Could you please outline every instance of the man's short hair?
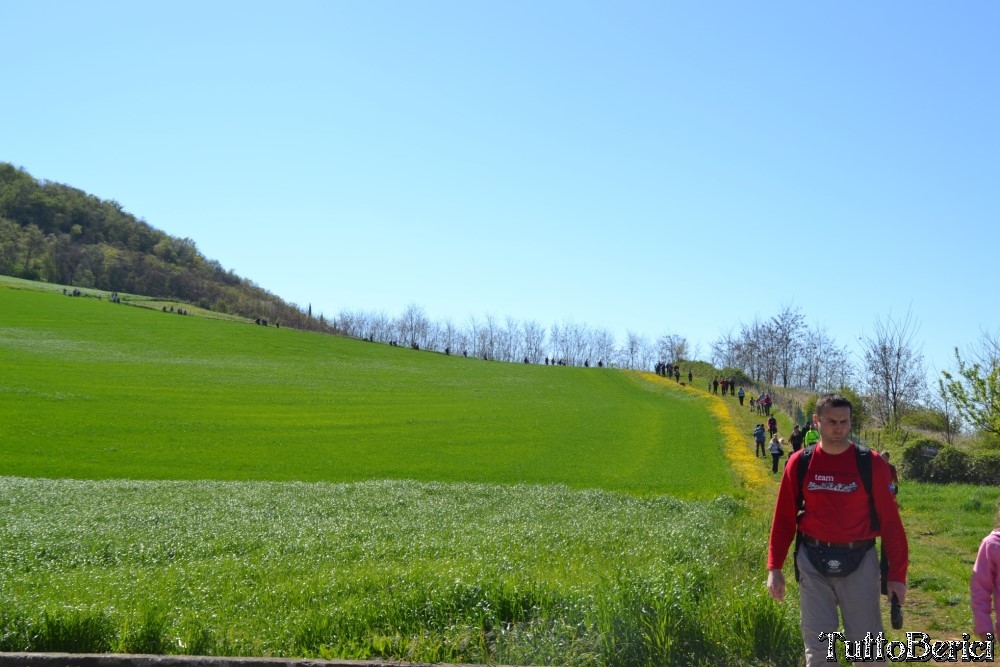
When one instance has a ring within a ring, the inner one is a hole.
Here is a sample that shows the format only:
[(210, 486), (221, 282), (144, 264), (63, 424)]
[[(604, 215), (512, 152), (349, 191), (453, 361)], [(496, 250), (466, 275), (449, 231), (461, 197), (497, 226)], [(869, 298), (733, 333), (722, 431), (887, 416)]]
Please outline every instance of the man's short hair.
[(846, 398), (838, 394), (824, 394), (818, 401), (815, 408), (815, 413), (818, 417), (825, 408), (840, 408), (847, 407), (853, 416), (853, 407), (850, 401)]

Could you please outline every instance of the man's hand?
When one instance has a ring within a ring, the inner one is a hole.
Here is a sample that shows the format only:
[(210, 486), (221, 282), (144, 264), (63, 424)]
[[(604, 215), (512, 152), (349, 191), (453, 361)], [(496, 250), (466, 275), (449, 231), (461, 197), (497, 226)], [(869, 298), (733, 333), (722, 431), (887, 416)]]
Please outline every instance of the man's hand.
[[(786, 592), (786, 586), (784, 576), (782, 570), (778, 569), (768, 569), (767, 585), (768, 591), (772, 598), (780, 602), (784, 599)], [(905, 585), (903, 588), (905, 595)]]
[(905, 603), (907, 587), (905, 583), (892, 581), (887, 581), (887, 595), (889, 600), (892, 601), (892, 596), (895, 592), (899, 604), (901, 605)]

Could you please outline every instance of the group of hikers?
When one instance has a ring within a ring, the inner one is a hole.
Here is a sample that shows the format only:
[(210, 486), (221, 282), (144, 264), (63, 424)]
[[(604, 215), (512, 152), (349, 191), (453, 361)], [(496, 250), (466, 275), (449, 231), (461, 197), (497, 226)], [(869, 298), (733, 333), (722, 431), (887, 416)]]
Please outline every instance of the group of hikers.
[[(756, 425), (753, 434), (755, 442), (755, 457), (766, 459), (769, 452), (772, 459), (772, 472), (777, 474), (779, 461), (785, 453), (784, 448), (785, 440), (778, 437), (778, 428), (776, 416), (771, 415), (766, 422), (766, 431), (764, 422)], [(791, 448), (789, 455), (811, 445), (815, 445), (819, 440), (820, 436), (814, 424), (809, 423), (802, 426), (795, 424), (792, 431), (787, 440)], [(770, 442), (765, 446), (766, 438), (770, 436)]]
[(722, 396), (728, 395), (738, 396), (742, 406), (746, 393), (741, 385), (739, 388), (739, 393), (737, 394), (735, 379), (729, 378), (722, 378), (714, 377), (709, 383), (709, 391), (714, 394), (719, 394), (720, 387)]
[[(661, 361), (656, 363), (654, 370), (656, 374), (663, 377), (674, 378), (676, 382), (680, 382), (681, 373), (679, 364), (666, 363), (666, 362)], [(693, 377), (693, 373), (689, 370), (688, 375), (689, 383)]]
[(737, 396), (740, 406), (744, 406), (744, 401), (748, 398), (750, 411), (755, 411), (759, 415), (770, 416), (773, 402), (773, 400), (769, 393), (763, 392), (756, 396), (749, 394), (742, 385), (737, 386), (737, 382), (731, 378), (722, 378), (714, 377), (708, 384), (708, 392), (719, 395), (721, 387), (721, 395)]
[(758, 415), (770, 416), (773, 403), (772, 397), (767, 392), (762, 392), (759, 396), (755, 397), (751, 396), (749, 400), (749, 407), (751, 411), (755, 410)]

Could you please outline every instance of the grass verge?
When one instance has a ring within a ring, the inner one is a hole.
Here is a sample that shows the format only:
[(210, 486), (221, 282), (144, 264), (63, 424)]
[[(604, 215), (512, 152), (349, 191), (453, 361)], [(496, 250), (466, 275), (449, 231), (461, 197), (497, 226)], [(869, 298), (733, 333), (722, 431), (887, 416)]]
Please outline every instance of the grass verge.
[(6, 507), (0, 522), (0, 597), (6, 601), (0, 616), (0, 649), (11, 651), (57, 650), (360, 658), (380, 657), (428, 662), (587, 665), (794, 664), (800, 648), (792, 609), (772, 603), (756, 581), (761, 548), (754, 519), (733, 499), (683, 502), (666, 496), (646, 499), (601, 491), (579, 491), (560, 486), (509, 486), (382, 481), (353, 484), (234, 482), (77, 481), (1, 478), (0, 493)]

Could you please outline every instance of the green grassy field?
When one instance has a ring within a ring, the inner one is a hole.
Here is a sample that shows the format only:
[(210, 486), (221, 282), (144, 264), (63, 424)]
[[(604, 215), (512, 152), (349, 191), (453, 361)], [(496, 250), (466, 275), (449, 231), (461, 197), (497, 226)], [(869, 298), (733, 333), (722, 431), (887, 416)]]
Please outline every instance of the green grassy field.
[(908, 609), (914, 627), (935, 635), (959, 638), (962, 632), (973, 633), (969, 591), (969, 582), (979, 543), (991, 531), (1000, 498), (1000, 488), (963, 485), (941, 485), (922, 483), (903, 483), (900, 489), (899, 501), (910, 544), (909, 597)]
[(639, 498), (603, 491), (579, 491), (559, 485), (527, 486), (379, 481), (334, 485), (324, 483), (37, 480), (0, 477), (0, 492), (6, 504), (0, 531), (0, 650), (57, 650), (366, 658), (382, 657), (431, 662), (586, 665), (793, 664), (799, 651), (794, 612), (770, 602), (756, 578), (762, 548), (751, 516), (733, 499), (683, 502), (669, 497)]
[[(768, 600), (763, 586), (767, 532), (777, 484), (768, 462), (752, 458), (751, 429), (760, 418), (728, 400), (683, 388), (647, 373), (493, 363), (250, 324), (197, 311), (191, 316), (163, 313), (158, 302), (135, 298), (142, 308), (62, 295), (60, 288), (0, 277), (0, 505), (0, 651), (52, 650), (410, 659), (424, 661), (581, 665), (794, 665), (801, 654), (794, 583), (785, 605)], [(903, 483), (900, 500), (912, 547), (907, 628), (952, 638), (969, 629), (968, 578), (978, 541), (989, 529), (999, 492), (995, 489)], [(779, 413), (782, 433), (791, 424)]]
[(411, 660), (587, 665), (767, 663), (797, 649), (791, 612), (766, 600), (753, 572), (763, 553), (759, 522), (744, 511), (723, 451), (725, 442), (708, 398), (646, 373), (485, 362), (257, 325), (63, 296), (60, 289), (0, 279), (0, 405), (6, 424), (0, 447), (0, 599), (0, 649), (406, 658)]
[(0, 408), (5, 416), (6, 436), (0, 444), (0, 468), (8, 475), (63, 478), (282, 480), (343, 482), (376, 479), (546, 484), (704, 498), (728, 491), (733, 481), (724, 461), (716, 422), (701, 400), (664, 383), (656, 385), (619, 371), (493, 363), (290, 330), (173, 314), (0, 285)]

